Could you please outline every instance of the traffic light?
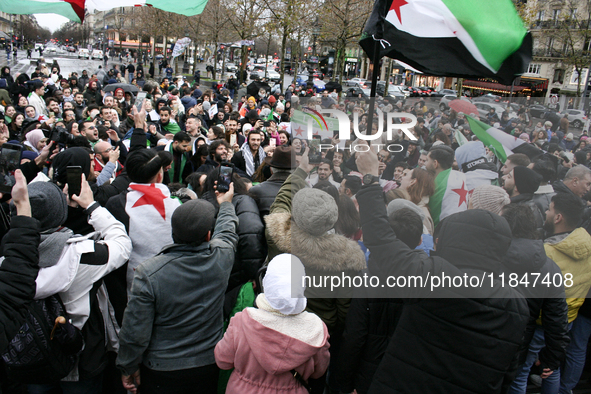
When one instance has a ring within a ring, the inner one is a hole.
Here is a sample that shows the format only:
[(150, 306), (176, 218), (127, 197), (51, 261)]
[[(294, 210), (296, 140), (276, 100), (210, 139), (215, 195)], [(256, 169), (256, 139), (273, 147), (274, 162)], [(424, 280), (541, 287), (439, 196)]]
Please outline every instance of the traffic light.
[(224, 45), (221, 45), (221, 49), (223, 50), (225, 48)]

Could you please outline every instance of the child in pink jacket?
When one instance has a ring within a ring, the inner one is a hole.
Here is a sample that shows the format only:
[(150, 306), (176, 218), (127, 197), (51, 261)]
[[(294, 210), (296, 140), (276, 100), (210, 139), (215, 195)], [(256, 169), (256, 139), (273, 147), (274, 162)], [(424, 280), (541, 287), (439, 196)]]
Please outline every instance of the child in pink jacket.
[[(227, 386), (226, 393), (255, 394), (288, 393), (305, 394), (309, 393), (290, 371), (296, 370), (304, 380), (321, 377), (327, 369), (330, 360), (327, 328), (320, 318), (314, 314), (304, 311), (306, 302), (301, 277), (305, 275), (303, 265), (297, 257), (289, 254), (280, 254), (269, 263), (263, 282), (264, 293), (259, 295), (256, 300), (257, 308), (247, 308), (233, 317), (223, 338), (215, 347), (215, 359), (219, 367), (226, 370), (234, 368)], [(297, 298), (291, 298), (292, 288)]]

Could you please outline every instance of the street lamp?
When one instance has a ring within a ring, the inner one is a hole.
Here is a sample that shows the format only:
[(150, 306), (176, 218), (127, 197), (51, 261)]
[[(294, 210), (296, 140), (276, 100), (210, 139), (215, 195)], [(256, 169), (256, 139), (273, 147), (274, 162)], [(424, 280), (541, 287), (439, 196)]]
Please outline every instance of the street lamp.
[[(316, 19), (313, 25), (312, 34), (313, 39), (312, 54), (314, 56), (314, 60), (316, 60), (316, 64), (318, 64), (318, 58), (316, 50), (316, 42), (320, 34), (320, 27), (318, 23), (318, 19)], [(312, 80), (313, 76), (313, 72), (312, 67), (309, 71), (310, 76), (310, 80)], [(312, 64), (312, 59), (310, 59), (310, 63)]]

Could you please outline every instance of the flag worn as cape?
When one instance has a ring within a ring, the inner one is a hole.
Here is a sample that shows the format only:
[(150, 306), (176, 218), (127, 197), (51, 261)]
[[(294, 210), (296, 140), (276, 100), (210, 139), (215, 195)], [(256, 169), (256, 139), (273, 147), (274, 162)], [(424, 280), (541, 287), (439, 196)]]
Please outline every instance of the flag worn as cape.
[(175, 13), (187, 16), (192, 16), (202, 13), (207, 3), (207, 0), (193, 0), (189, 1), (165, 0), (0, 0), (0, 11), (12, 14), (56, 13), (76, 22), (82, 23), (85, 15), (85, 7), (89, 12), (100, 11), (104, 11), (119, 7), (130, 6), (143, 6), (148, 5), (161, 10)]
[(360, 44), (371, 60), (374, 58), (374, 48), (377, 41), (380, 57), (386, 56), (399, 60), (426, 74), (440, 76), (475, 77), (490, 77), (510, 86), (515, 76), (525, 72), (532, 58), (532, 36), (526, 30), (511, 0), (488, 0), (484, 1), (462, 0), (376, 0), (373, 11), (365, 26), (361, 39)]
[(505, 163), (508, 156), (515, 153), (522, 153), (527, 155), (532, 161), (543, 154), (541, 150), (521, 139), (513, 136), (480, 121), (468, 115), (466, 115), (471, 130), (477, 138), (497, 156), (501, 162)]
[(435, 180), (435, 192), (430, 198), (429, 205), (429, 209), (435, 226), (446, 217), (452, 214), (466, 210), (468, 206), (468, 196), (469, 192), (467, 185), (466, 174), (452, 170), (451, 168), (438, 174)]

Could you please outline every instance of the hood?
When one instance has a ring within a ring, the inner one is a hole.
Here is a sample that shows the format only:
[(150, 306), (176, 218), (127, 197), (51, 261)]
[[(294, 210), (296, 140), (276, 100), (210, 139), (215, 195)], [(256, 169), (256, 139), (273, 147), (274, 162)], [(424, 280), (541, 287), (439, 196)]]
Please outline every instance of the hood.
[[(245, 338), (253, 355), (264, 370), (269, 374), (278, 375), (289, 371), (305, 363), (321, 349), (326, 343), (328, 339), (328, 332), (326, 326), (323, 324), (324, 336), (321, 346), (314, 346), (282, 333), (266, 326), (260, 323), (251, 317), (248, 312), (252, 308), (248, 308), (241, 314), (245, 321), (242, 325)], [(276, 317), (279, 319), (290, 319), (290, 317)]]
[(545, 240), (545, 243), (550, 245), (557, 250), (575, 260), (583, 260), (591, 257), (591, 237), (584, 228), (577, 228), (565, 237), (564, 234), (560, 234), (550, 237)]
[(473, 209), (451, 215), (443, 220), (436, 228), (434, 238), (438, 238), (436, 255), (442, 257), (452, 264), (459, 268), (473, 268), (491, 271), (498, 271), (501, 267), (501, 261), (506, 255), (512, 240), (511, 230), (505, 219), (488, 211), (477, 209)]
[(341, 235), (328, 233), (318, 236), (308, 234), (291, 221), (291, 214), (280, 212), (268, 215), (265, 218), (269, 235), (281, 252), (294, 254), (301, 260), (306, 269), (310, 269), (327, 272), (342, 271), (360, 271), (366, 268), (366, 262), (364, 254), (357, 243)]
[(552, 185), (555, 192), (558, 193), (568, 193), (573, 194), (571, 190), (562, 182), (564, 181), (557, 181)]
[(547, 258), (544, 247), (543, 241), (539, 240), (522, 239), (518, 238), (512, 240), (511, 244), (507, 253), (503, 260), (503, 265), (511, 271), (520, 274), (527, 272), (539, 272), (540, 268), (545, 264)]

